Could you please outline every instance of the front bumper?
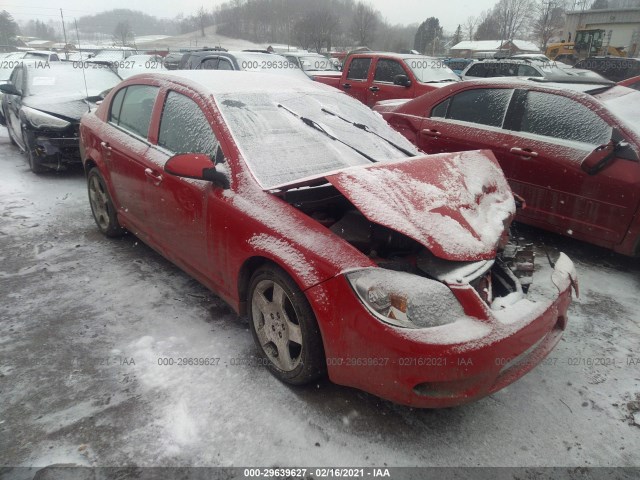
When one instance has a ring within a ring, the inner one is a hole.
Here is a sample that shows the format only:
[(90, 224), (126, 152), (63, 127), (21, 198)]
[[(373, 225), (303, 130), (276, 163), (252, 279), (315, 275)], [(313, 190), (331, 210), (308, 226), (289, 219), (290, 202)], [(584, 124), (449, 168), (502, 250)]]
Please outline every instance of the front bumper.
[(78, 125), (75, 125), (63, 131), (39, 130), (26, 130), (28, 136), (27, 141), (29, 146), (39, 160), (41, 164), (58, 163), (81, 163), (79, 146)]
[[(415, 407), (434, 408), (448, 407), (471, 402), (502, 389), (527, 373), (542, 361), (559, 341), (567, 323), (567, 310), (571, 300), (571, 290), (575, 275), (571, 261), (565, 256), (554, 270), (546, 269), (546, 299), (520, 300), (498, 312), (492, 311), (471, 286), (463, 285), (452, 287), (467, 316), (455, 323), (438, 327), (414, 330), (395, 327), (375, 319), (358, 300), (347, 280), (341, 275), (308, 290), (307, 294), (317, 315), (323, 336), (329, 376), (334, 383), (358, 388), (393, 402)], [(541, 279), (536, 274), (532, 290)]]

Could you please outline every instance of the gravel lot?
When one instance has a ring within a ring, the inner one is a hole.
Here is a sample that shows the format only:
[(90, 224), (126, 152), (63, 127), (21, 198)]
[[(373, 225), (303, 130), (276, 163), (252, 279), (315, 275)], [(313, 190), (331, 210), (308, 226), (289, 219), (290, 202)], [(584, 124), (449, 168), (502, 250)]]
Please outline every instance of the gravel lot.
[[(568, 330), (549, 360), (512, 386), (473, 404), (457, 408), (432, 411), (403, 408), (359, 391), (326, 383), (295, 389), (281, 384), (260, 366), (235, 366), (236, 359), (249, 359), (255, 352), (246, 319), (238, 319), (223, 302), (131, 235), (112, 241), (100, 235), (90, 214), (82, 170), (36, 176), (29, 171), (24, 157), (10, 144), (4, 127), (0, 132), (0, 466), (44, 466), (61, 463), (91, 466), (308, 466), (640, 466), (640, 262), (536, 230), (523, 228), (519, 233), (552, 250), (561, 249), (576, 261), (582, 296), (571, 306)], [(160, 366), (157, 359), (168, 358), (220, 358), (218, 366)]]

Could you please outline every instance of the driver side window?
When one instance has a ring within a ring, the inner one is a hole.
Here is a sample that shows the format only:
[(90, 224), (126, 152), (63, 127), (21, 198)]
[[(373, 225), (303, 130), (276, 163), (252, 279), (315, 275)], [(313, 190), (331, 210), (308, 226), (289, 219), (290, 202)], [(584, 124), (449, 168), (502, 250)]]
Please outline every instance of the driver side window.
[(205, 115), (199, 106), (191, 98), (171, 90), (166, 98), (162, 114), (158, 140), (158, 144), (174, 153), (204, 153), (214, 159), (219, 143)]

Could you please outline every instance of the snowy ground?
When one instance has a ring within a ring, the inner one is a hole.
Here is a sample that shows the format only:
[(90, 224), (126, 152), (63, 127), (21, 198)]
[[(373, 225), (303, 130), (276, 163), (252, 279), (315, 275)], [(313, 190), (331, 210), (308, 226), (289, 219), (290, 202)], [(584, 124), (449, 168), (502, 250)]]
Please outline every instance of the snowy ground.
[[(364, 393), (325, 382), (305, 388), (290, 388), (280, 383), (259, 366), (236, 366), (233, 360), (251, 358), (254, 350), (246, 319), (237, 319), (219, 299), (130, 235), (115, 242), (100, 236), (90, 214), (82, 171), (37, 176), (29, 172), (24, 157), (10, 145), (4, 129), (0, 127), (0, 466), (44, 466), (61, 462), (91, 466), (321, 466), (640, 466), (640, 426), (633, 424), (633, 414), (640, 410), (640, 313), (638, 309), (640, 263), (584, 244), (532, 230), (522, 232), (552, 246), (558, 245), (576, 261), (583, 296), (571, 306), (569, 327), (551, 359), (505, 390), (468, 406), (436, 411), (416, 410), (394, 405)], [(160, 366), (157, 359), (171, 357), (220, 358), (218, 366)]]

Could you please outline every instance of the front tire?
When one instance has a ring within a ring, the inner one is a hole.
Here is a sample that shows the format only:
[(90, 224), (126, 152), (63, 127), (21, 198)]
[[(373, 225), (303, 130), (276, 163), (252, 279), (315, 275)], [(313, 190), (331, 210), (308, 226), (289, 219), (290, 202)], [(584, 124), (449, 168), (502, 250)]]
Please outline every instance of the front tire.
[(123, 235), (125, 231), (120, 225), (118, 221), (116, 211), (108, 191), (104, 180), (97, 167), (93, 167), (89, 172), (87, 179), (89, 199), (93, 216), (98, 227), (103, 234), (108, 237), (118, 237)]
[(27, 132), (23, 128), (22, 132), (24, 145), (25, 145), (25, 153), (27, 157), (31, 171), (35, 174), (40, 174), (46, 172), (47, 168), (42, 165), (39, 158), (35, 154), (34, 150), (31, 146)]
[(256, 270), (251, 279), (248, 295), (248, 309), (251, 332), (266, 367), (275, 377), (284, 382), (295, 385), (302, 385), (317, 379), (325, 373), (325, 358), (321, 335), (314, 313), (304, 294), (290, 277), (280, 268), (272, 264), (267, 264)]

